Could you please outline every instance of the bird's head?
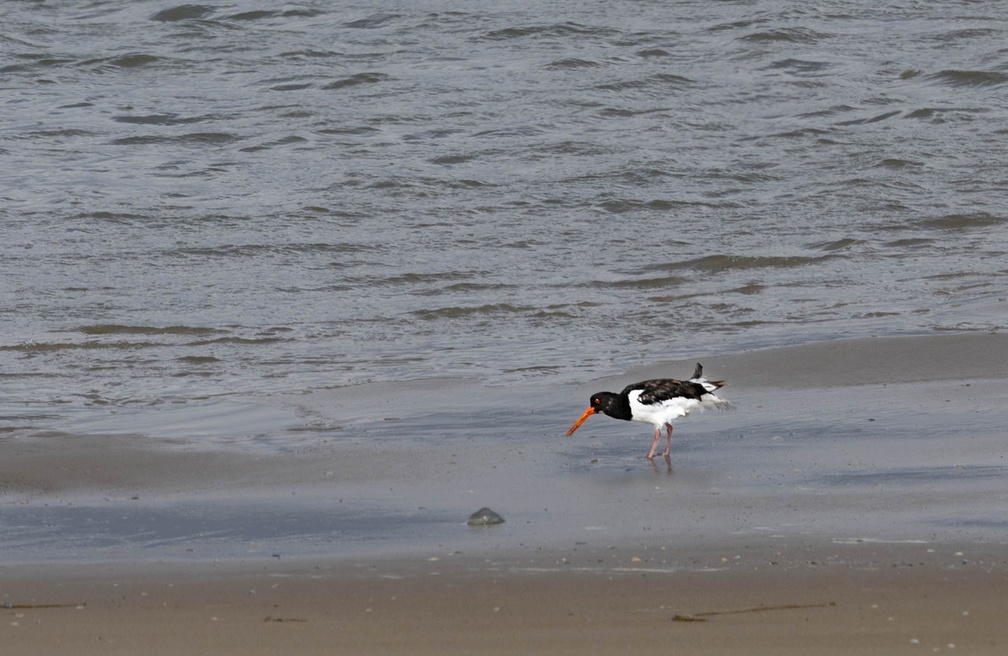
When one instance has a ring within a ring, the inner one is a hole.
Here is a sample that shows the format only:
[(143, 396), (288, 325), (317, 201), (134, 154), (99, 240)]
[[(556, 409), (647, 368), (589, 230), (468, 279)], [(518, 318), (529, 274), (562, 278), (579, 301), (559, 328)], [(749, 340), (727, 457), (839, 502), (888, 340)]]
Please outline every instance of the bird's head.
[(577, 421), (570, 427), (566, 434), (568, 436), (572, 435), (588, 418), (597, 413), (606, 413), (610, 407), (616, 395), (609, 392), (602, 392), (594, 394), (590, 398), (590, 405)]

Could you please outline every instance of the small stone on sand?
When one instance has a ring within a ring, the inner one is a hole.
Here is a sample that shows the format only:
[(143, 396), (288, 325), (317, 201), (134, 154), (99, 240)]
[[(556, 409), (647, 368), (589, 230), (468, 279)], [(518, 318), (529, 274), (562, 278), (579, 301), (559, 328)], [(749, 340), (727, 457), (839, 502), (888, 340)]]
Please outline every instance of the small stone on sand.
[(504, 523), (504, 518), (494, 511), (487, 507), (483, 507), (471, 515), (466, 523), (471, 526), (484, 526)]

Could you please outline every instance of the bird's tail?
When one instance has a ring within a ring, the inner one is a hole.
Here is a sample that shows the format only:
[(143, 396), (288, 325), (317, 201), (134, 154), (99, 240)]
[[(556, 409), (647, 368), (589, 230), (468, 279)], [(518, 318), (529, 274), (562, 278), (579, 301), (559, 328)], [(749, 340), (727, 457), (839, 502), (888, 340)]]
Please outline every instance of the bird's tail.
[(707, 394), (702, 395), (700, 401), (702, 409), (733, 410), (734, 406), (726, 399), (717, 396), (714, 392), (727, 384), (723, 380), (715, 381), (709, 381), (703, 377), (703, 370), (701, 364), (697, 363), (695, 370), (692, 376), (689, 380), (702, 386), (707, 390)]
[(694, 372), (689, 381), (700, 384), (710, 393), (712, 393), (726, 385), (725, 381), (721, 380), (717, 381), (709, 381), (703, 377), (703, 369), (701, 364), (697, 363)]

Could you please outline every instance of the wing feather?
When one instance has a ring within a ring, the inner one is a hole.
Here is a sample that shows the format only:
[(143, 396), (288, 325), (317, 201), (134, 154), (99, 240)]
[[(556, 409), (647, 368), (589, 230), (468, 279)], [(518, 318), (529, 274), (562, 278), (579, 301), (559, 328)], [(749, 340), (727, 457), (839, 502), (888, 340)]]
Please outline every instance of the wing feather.
[(644, 405), (658, 404), (676, 398), (700, 400), (703, 395), (708, 393), (707, 389), (697, 382), (672, 379), (655, 379), (644, 381), (627, 386), (621, 394), (627, 395), (633, 390), (641, 390), (637, 400)]

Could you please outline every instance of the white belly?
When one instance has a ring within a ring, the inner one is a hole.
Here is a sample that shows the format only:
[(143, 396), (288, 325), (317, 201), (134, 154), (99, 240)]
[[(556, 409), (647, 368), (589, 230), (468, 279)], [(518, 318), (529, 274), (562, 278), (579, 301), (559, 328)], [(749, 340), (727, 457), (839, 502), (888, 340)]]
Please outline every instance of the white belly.
[(633, 391), (628, 396), (632, 414), (632, 420), (651, 424), (655, 427), (659, 427), (676, 419), (684, 417), (693, 410), (720, 407), (727, 402), (712, 394), (704, 395), (703, 401), (691, 398), (678, 397), (655, 404), (643, 404), (639, 402), (640, 391)]

